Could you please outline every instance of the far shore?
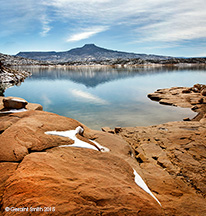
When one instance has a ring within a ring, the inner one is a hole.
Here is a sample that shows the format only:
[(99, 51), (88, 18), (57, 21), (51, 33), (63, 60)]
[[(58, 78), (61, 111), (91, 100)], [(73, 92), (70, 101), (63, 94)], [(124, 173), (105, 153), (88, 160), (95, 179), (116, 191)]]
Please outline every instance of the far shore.
[(206, 63), (200, 63), (202, 64), (196, 63), (188, 63), (170, 64), (158, 64), (152, 63), (154, 64), (136, 64), (132, 65), (128, 64), (117, 64), (113, 65), (109, 64), (71, 64), (33, 64), (11, 65), (13, 67), (28, 67), (47, 68), (82, 68), (86, 67), (93, 68), (108, 68), (106, 67), (113, 68), (153, 68), (168, 67), (173, 68), (171, 67), (178, 68), (190, 68), (195, 67), (193, 68), (200, 67), (206, 67)]

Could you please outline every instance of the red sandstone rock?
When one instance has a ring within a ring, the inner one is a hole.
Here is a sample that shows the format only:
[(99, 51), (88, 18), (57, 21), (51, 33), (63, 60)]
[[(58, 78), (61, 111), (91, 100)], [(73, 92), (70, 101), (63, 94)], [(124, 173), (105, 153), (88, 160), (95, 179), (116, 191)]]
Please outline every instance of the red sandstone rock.
[[(140, 169), (133, 156), (132, 148), (121, 137), (99, 131), (95, 131), (91, 130), (77, 121), (54, 114), (40, 111), (28, 111), (24, 112), (1, 116), (0, 120), (3, 124), (0, 136), (0, 167), (5, 167), (2, 171), (3, 175), (3, 179), (0, 183), (0, 194), (1, 212), (5, 215), (11, 215), (14, 213), (5, 211), (5, 207), (34, 207), (55, 207), (55, 212), (49, 213), (53, 215), (163, 215), (160, 205), (147, 193), (138, 186), (134, 181), (133, 168), (144, 178)], [(89, 139), (94, 139), (100, 144), (106, 146), (111, 152), (105, 153), (88, 149), (82, 149), (69, 147), (61, 148), (56, 146), (74, 143), (69, 138), (57, 136), (46, 135), (44, 132), (53, 130), (62, 131), (74, 129), (80, 125), (85, 129), (83, 136), (77, 136), (86, 142)], [(15, 215), (30, 215), (32, 212), (21, 212)], [(13, 163), (8, 161), (16, 161), (19, 163)], [(46, 216), (46, 213), (40, 213)], [(8, 167), (9, 171), (5, 172)]]
[(0, 161), (21, 161), (29, 152), (34, 151), (41, 151), (53, 147), (60, 145), (72, 143), (74, 142), (68, 138), (64, 137), (54, 136), (47, 136), (44, 132), (48, 131), (57, 130), (57, 131), (74, 129), (81, 124), (74, 120), (69, 118), (63, 117), (50, 113), (39, 111), (28, 111), (20, 113), (11, 114), (12, 117), (17, 117), (20, 119), (10, 126), (4, 131), (0, 137), (0, 143), (3, 145), (0, 145)]
[[(27, 103), (25, 107), (24, 103), (21, 108), (25, 108), (24, 107), (28, 110), (41, 110), (42, 112), (43, 108), (40, 104), (29, 103), (25, 101), (25, 100), (21, 98), (17, 98), (18, 99), (26, 102)], [(7, 99), (5, 97), (1, 97), (0, 95), (0, 111), (6, 111), (12, 109), (20, 109), (18, 108), (11, 108), (9, 104), (8, 107), (5, 108), (4, 105), (3, 100), (5, 101), (9, 101), (7, 100), (9, 98), (9, 100), (14, 99), (17, 97), (8, 97)], [(13, 102), (15, 101), (11, 102), (15, 104), (19, 102)], [(20, 105), (17, 106), (19, 107), (21, 106), (21, 102)], [(17, 107), (16, 104), (15, 107)], [(6, 103), (7, 105), (7, 102)]]
[(38, 110), (42, 111), (43, 109), (42, 105), (39, 104), (29, 103), (26, 105), (26, 109), (31, 110)]
[(25, 108), (28, 103), (27, 101), (21, 98), (13, 97), (6, 97), (8, 98), (3, 98), (3, 100), (4, 108), (9, 109), (18, 109)]
[(17, 169), (18, 163), (8, 162), (1, 162), (0, 165), (0, 177), (1, 175), (0, 182), (0, 201), (2, 200), (6, 184), (6, 182), (8, 179), (15, 171)]
[(206, 175), (205, 171), (206, 159), (206, 122), (203, 118), (200, 122), (173, 122), (161, 125), (146, 127), (122, 128), (122, 131), (117, 135), (120, 135), (131, 145), (134, 150), (136, 159), (139, 163), (147, 183), (152, 190), (158, 192), (158, 197), (161, 201), (166, 215), (196, 215), (200, 216), (205, 214), (206, 210), (206, 202), (205, 198), (206, 192)]
[[(117, 130), (118, 134), (114, 134), (91, 130), (75, 120), (42, 111), (29, 111), (26, 112), (0, 116), (0, 160), (0, 174), (2, 178), (0, 182), (0, 199), (1, 213), (5, 216), (14, 214), (10, 212), (5, 212), (5, 207), (55, 207), (55, 211), (49, 214), (54, 215), (155, 215), (192, 215), (202, 216), (206, 211), (206, 176), (205, 172), (206, 156), (205, 142), (206, 138), (206, 119), (203, 114), (200, 122), (175, 122), (154, 126), (146, 127), (124, 128)], [(102, 145), (110, 149), (109, 153), (104, 153), (88, 149), (70, 148), (59, 148), (58, 145), (70, 144), (74, 142), (67, 137), (49, 136), (43, 132), (54, 130), (61, 131), (74, 129), (80, 125), (85, 129), (83, 136), (77, 135), (83, 140), (93, 139)], [(148, 194), (135, 184), (132, 167), (140, 174), (156, 197), (160, 200), (164, 213), (156, 201)], [(189, 97), (179, 94), (180, 88), (170, 88), (171, 95), (180, 97), (182, 101), (175, 103), (175, 97), (171, 99), (175, 105), (190, 106), (195, 99), (195, 93), (189, 93)], [(163, 95), (167, 94), (168, 90), (159, 90), (157, 95)], [(22, 213), (15, 215), (30, 215), (30, 211)], [(199, 109), (203, 109), (202, 105), (197, 105)], [(47, 215), (42, 212), (38, 214)]]
[(206, 89), (203, 89), (201, 92), (202, 95), (205, 96), (206, 96)]
[(205, 97), (203, 97), (205, 89), (205, 85), (197, 84), (193, 86), (195, 87), (190, 88), (186, 87), (174, 87), (166, 89), (159, 89), (153, 93), (148, 94), (148, 96), (151, 100), (158, 101), (159, 101), (160, 104), (174, 106), (179, 106), (185, 108), (190, 108), (194, 111), (199, 113), (198, 114), (194, 119), (199, 121), (203, 116), (206, 111), (206, 101)]
[[(19, 207), (23, 206), (32, 207), (55, 207), (54, 215), (152, 215), (164, 215), (160, 207), (153, 198), (135, 184), (133, 172), (128, 163), (116, 156), (111, 156), (111, 154), (105, 154), (91, 150), (86, 149), (66, 148), (55, 148), (42, 153), (33, 153), (26, 156), (12, 177), (10, 177), (7, 183), (2, 204), (2, 208), (14, 206)], [(23, 215), (30, 215), (28, 214), (20, 214)]]

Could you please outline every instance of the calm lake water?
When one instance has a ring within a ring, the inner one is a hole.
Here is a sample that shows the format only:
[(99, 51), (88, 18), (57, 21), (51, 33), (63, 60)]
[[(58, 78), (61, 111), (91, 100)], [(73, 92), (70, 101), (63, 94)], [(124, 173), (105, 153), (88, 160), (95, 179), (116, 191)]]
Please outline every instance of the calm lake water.
[(45, 111), (53, 112), (65, 116), (76, 119), (91, 128), (99, 130), (101, 127), (108, 126), (112, 128), (119, 126), (125, 127), (128, 126), (145, 126), (180, 120), (186, 117), (192, 117), (196, 114), (189, 109), (161, 105), (157, 102), (152, 101), (147, 97), (147, 93), (151, 93), (160, 88), (168, 88), (176, 86), (192, 86), (197, 83), (205, 83), (206, 79), (206, 69), (194, 69), (190, 68), (184, 69), (174, 69), (160, 68), (116, 69), (104, 67), (80, 67), (75, 69), (63, 68), (49, 68), (27, 67), (25, 70), (31, 71), (33, 75), (25, 80), (20, 86), (14, 86), (6, 90), (4, 96), (14, 96), (23, 98), (32, 103), (38, 103), (42, 105)]

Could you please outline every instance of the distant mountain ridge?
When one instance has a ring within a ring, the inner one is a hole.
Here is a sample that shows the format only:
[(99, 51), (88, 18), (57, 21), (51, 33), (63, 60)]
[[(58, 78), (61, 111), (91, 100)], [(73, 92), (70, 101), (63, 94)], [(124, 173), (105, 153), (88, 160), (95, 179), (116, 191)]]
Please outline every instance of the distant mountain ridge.
[(24, 58), (20, 56), (14, 56), (0, 53), (0, 62), (4, 63), (2, 64), (6, 66), (15, 65), (39, 65), (45, 63), (43, 62), (31, 59)]
[(140, 54), (132, 53), (117, 51), (112, 50), (99, 47), (94, 44), (85, 44), (83, 47), (79, 48), (75, 48), (68, 51), (60, 52), (51, 51), (49, 52), (20, 52), (15, 56), (41, 61), (47, 61), (55, 63), (62, 62), (83, 61), (107, 60), (118, 59), (132, 59), (139, 58), (145, 60), (151, 59), (152, 60), (163, 60), (171, 58), (172, 57), (155, 55)]

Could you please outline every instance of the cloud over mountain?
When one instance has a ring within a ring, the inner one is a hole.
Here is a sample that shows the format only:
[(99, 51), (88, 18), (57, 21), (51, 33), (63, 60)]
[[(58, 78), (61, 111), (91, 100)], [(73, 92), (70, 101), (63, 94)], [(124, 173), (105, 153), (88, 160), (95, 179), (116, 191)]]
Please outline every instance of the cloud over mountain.
[[(69, 42), (79, 46), (78, 41), (91, 42), (95, 42), (103, 45), (107, 44), (111, 46), (130, 51), (139, 51), (144, 52), (150, 50), (154, 53), (163, 51), (162, 55), (170, 50), (176, 53), (188, 53), (188, 51), (195, 54), (202, 53), (206, 46), (205, 37), (206, 39), (206, 21), (205, 4), (204, 0), (194, 0), (190, 1), (184, 0), (180, 1), (176, 0), (138, 0), (89, 0), (42, 0), (38, 1), (32, 0), (23, 0), (15, 2), (12, 0), (1, 2), (0, 14), (1, 22), (0, 26), (2, 30), (0, 38), (2, 47), (8, 49), (5, 44), (9, 41), (14, 40), (19, 47), (23, 44), (27, 44), (27, 50), (34, 50), (34, 48), (43, 47), (47, 49), (52, 46), (60, 49)], [(172, 53), (170, 55), (178, 55)], [(46, 36), (49, 39), (45, 40)]]

